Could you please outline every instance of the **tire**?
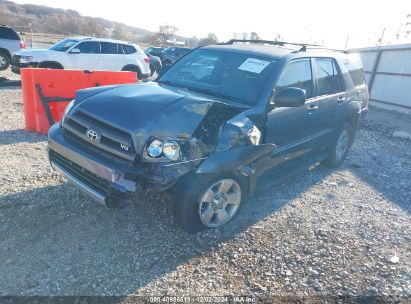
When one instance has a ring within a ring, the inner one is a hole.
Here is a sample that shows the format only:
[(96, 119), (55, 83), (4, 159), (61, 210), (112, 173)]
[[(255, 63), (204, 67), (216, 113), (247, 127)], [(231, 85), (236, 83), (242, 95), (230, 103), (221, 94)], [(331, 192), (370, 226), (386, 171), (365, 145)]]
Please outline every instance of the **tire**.
[(233, 177), (229, 176), (222, 176), (213, 178), (202, 176), (189, 176), (178, 183), (175, 188), (175, 197), (173, 207), (173, 213), (175, 221), (185, 230), (190, 233), (195, 233), (206, 229), (215, 228), (225, 225), (237, 215), (240, 208), (244, 192), (240, 182)]
[(137, 73), (137, 78), (138, 80), (142, 80), (142, 74), (139, 68), (137, 67), (131, 66), (127, 66), (123, 68), (122, 71), (126, 71), (133, 72)]
[(39, 68), (54, 69), (59, 70), (64, 68), (58, 64), (54, 63), (45, 63), (43, 64), (39, 64), (38, 66)]
[(8, 69), (11, 63), (11, 59), (10, 55), (6, 52), (4, 51), (0, 51), (0, 71), (3, 71)]
[(150, 77), (154, 77), (152, 76), (154, 75), (156, 71), (154, 66), (151, 64), (150, 64), (149, 68), (150, 66)]
[(335, 168), (340, 166), (344, 161), (348, 153), (350, 147), (352, 143), (354, 136), (354, 131), (352, 127), (349, 123), (344, 123), (343, 127), (339, 131), (328, 150), (328, 157), (325, 162), (328, 167)]
[(162, 69), (165, 70), (167, 70), (172, 64), (172, 62), (168, 60), (166, 60), (163, 64), (163, 65)]

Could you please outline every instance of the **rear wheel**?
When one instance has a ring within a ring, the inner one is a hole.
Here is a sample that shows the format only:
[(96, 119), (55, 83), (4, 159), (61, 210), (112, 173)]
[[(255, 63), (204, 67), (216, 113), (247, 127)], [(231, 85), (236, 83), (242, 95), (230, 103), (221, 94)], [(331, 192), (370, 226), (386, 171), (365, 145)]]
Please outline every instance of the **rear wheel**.
[(197, 232), (206, 229), (219, 227), (224, 225), (233, 219), (238, 212), (241, 205), (243, 191), (240, 183), (235, 179), (231, 177), (221, 177), (210, 179), (199, 176), (194, 178), (188, 179), (178, 185), (173, 210), (176, 222), (185, 230), (191, 233)]
[(127, 66), (122, 69), (122, 71), (136, 72), (135, 73), (137, 74), (137, 78), (138, 80), (142, 80), (142, 74), (139, 68), (134, 66)]
[(11, 63), (11, 59), (9, 54), (8, 53), (4, 51), (0, 51), (0, 71), (2, 71), (8, 69)]
[(163, 64), (163, 69), (166, 70), (172, 65), (172, 62), (168, 60), (166, 60)]
[(154, 73), (155, 75), (156, 70), (154, 66), (155, 65), (150, 64), (149, 68), (150, 66), (150, 77), (153, 77)]
[(328, 153), (328, 157), (325, 163), (330, 167), (337, 167), (341, 165), (345, 159), (348, 153), (348, 151), (352, 142), (353, 135), (353, 129), (351, 125), (346, 122), (341, 129), (333, 142), (330, 147)]

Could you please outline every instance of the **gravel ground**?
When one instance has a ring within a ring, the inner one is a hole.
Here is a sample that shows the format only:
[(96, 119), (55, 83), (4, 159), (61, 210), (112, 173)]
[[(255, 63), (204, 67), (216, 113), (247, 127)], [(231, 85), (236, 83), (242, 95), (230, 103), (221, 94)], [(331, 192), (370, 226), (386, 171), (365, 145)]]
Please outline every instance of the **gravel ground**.
[(411, 296), (411, 181), (411, 141), (392, 138), (392, 131), (372, 121), (364, 121), (348, 159), (339, 170), (331, 170), (321, 166), (270, 189), (245, 202), (239, 216), (230, 224), (220, 229), (189, 235), (176, 226), (170, 213), (170, 199), (167, 195), (141, 194), (122, 210), (108, 209), (95, 204), (72, 187), (50, 169), (46, 156), (46, 136), (25, 132), (21, 89), (1, 89), (0, 94), (0, 158), (1, 162), (0, 205), (0, 295), (219, 295), (250, 295), (254, 296), (305, 295), (386, 295)]

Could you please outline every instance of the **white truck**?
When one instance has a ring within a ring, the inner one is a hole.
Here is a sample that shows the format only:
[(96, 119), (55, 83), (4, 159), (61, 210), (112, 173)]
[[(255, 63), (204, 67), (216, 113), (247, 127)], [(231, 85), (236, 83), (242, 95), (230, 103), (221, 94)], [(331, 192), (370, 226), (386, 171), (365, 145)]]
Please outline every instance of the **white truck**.
[(149, 66), (150, 62), (149, 58), (138, 45), (128, 42), (109, 39), (104, 39), (88, 37), (72, 37), (60, 41), (48, 49), (40, 49), (24, 50), (16, 52), (12, 59), (12, 71), (18, 74), (20, 73), (20, 68), (31, 67), (58, 69), (96, 70), (117, 71), (132, 71), (137, 73), (138, 79), (142, 79), (147, 78), (150, 74), (150, 70)]

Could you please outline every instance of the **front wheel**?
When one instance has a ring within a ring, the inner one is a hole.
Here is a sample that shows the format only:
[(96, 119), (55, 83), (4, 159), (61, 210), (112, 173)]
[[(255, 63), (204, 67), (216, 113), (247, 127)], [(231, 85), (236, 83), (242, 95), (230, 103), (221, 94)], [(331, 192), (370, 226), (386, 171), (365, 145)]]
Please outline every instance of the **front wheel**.
[(345, 123), (332, 143), (329, 149), (328, 153), (328, 157), (325, 163), (330, 167), (336, 168), (342, 164), (346, 157), (351, 144), (354, 133), (353, 129), (351, 125), (347, 123)]
[(199, 176), (178, 184), (176, 190), (176, 194), (173, 211), (176, 222), (186, 231), (193, 233), (210, 228), (216, 228), (222, 226), (232, 220), (238, 212), (242, 201), (243, 192), (240, 183), (232, 177), (221, 177), (213, 179), (209, 179)]

